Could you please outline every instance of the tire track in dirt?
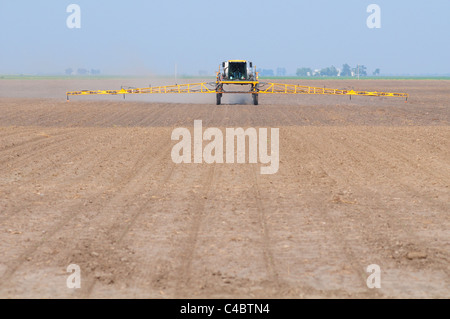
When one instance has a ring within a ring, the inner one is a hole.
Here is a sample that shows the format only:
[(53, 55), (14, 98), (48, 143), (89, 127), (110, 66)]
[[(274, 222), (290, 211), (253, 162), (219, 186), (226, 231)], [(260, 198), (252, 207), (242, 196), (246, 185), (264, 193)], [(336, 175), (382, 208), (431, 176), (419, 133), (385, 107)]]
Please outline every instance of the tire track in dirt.
[[(417, 226), (413, 230), (412, 225), (403, 220), (399, 220), (397, 215), (392, 213), (390, 209), (384, 209), (382, 219), (378, 218), (367, 209), (360, 209), (360, 203), (357, 206), (343, 210), (340, 214), (347, 216), (345, 219), (338, 219), (334, 215), (334, 225), (342, 224), (342, 229), (345, 229), (343, 222), (352, 220), (352, 212), (356, 213), (359, 219), (369, 221), (365, 223), (367, 229), (358, 233), (358, 238), (362, 238), (362, 242), (371, 248), (364, 253), (372, 252), (371, 256), (372, 260), (382, 258), (384, 264), (390, 264), (385, 252), (386, 248), (380, 250), (380, 247), (387, 244), (390, 249), (394, 249), (399, 238), (406, 238), (415, 243), (416, 249), (426, 247), (426, 243), (421, 244), (416, 232)], [(357, 154), (352, 163), (348, 163), (354, 178), (356, 173), (360, 181), (366, 181), (366, 177), (360, 173), (368, 174), (368, 166), (361, 167), (360, 160), (368, 157), (373, 158), (370, 153), (361, 150), (355, 142), (355, 138), (353, 135), (350, 143), (345, 145), (347, 151), (343, 153), (348, 158), (350, 154)], [(329, 160), (333, 156), (324, 156), (322, 160), (327, 163), (322, 167), (332, 167), (336, 168), (332, 172), (325, 169), (325, 177), (333, 179), (332, 185), (333, 193), (337, 195), (339, 189), (344, 189), (349, 186), (342, 183), (351, 171), (345, 170), (341, 172), (341, 168), (334, 161)], [(324, 140), (316, 145), (324, 145), (329, 144), (328, 149), (333, 150), (339, 150), (344, 144), (337, 133), (329, 138), (322, 137)], [(375, 207), (386, 207), (386, 203), (384, 203), (377, 195), (370, 200), (375, 201)], [(376, 230), (384, 227), (379, 222), (387, 222), (390, 226), (383, 233)], [(357, 185), (359, 191), (371, 193), (367, 186)], [(376, 174), (381, 170), (378, 164), (371, 173)], [(364, 251), (361, 246), (354, 246), (355, 249)], [(327, 153), (322, 148), (321, 153)], [(390, 180), (386, 180), (387, 186)], [(351, 185), (355, 186), (352, 181)], [(371, 140), (373, 145), (373, 137)]]
[[(142, 290), (142, 294), (154, 296), (155, 291), (159, 291), (156, 297), (164, 296), (162, 285), (168, 284), (171, 288), (176, 286), (174, 295), (179, 293), (178, 287), (183, 284), (190, 285), (192, 261), (197, 247), (197, 239), (199, 235), (205, 213), (205, 207), (210, 198), (211, 191), (207, 185), (211, 185), (213, 176), (218, 174), (212, 171), (197, 175), (197, 170), (211, 169), (211, 167), (205, 168), (204, 164), (191, 166), (182, 164), (176, 165), (170, 162), (170, 168), (164, 168), (168, 173), (157, 183), (152, 191), (152, 199), (147, 201), (142, 209), (143, 214), (139, 214), (140, 224), (132, 223), (126, 233), (132, 232), (132, 236), (126, 236), (124, 241), (132, 244), (136, 242), (140, 243), (135, 247), (139, 253), (138, 257), (142, 266), (135, 274), (131, 284), (137, 292)], [(196, 194), (188, 197), (188, 205), (194, 201), (194, 208), (189, 208), (179, 202), (181, 197), (186, 196), (186, 192)], [(204, 126), (214, 117), (217, 108), (209, 108), (208, 114), (203, 116)], [(172, 273), (167, 270), (181, 269), (183, 275), (172, 278)], [(161, 255), (161, 247), (176, 247), (171, 255), (166, 251)], [(183, 235), (182, 243), (183, 251), (179, 250), (180, 243), (177, 236), (186, 233), (187, 240)], [(186, 127), (192, 126), (192, 122), (181, 122), (177, 124)], [(142, 246), (141, 242), (147, 242), (151, 245), (152, 249)], [(195, 191), (201, 186), (203, 191), (199, 192)], [(191, 116), (194, 120), (202, 117)], [(147, 231), (149, 236), (142, 237)], [(178, 231), (179, 227), (183, 228), (183, 231)], [(208, 180), (205, 184), (205, 175)], [(149, 225), (145, 229), (143, 225)], [(172, 225), (169, 229), (166, 225)], [(155, 256), (155, 251), (159, 252)], [(178, 257), (182, 255), (188, 257)], [(169, 277), (171, 281), (166, 281)]]
[[(152, 123), (151, 119), (154, 119), (156, 114), (161, 113), (161, 110), (166, 108), (163, 106), (156, 112), (147, 112), (142, 115), (139, 120), (136, 120), (134, 115), (131, 111), (130, 114), (130, 126), (131, 124), (134, 126), (140, 127), (144, 127), (148, 126), (148, 123)], [(147, 105), (143, 104), (141, 107), (145, 110)], [(161, 116), (161, 114), (155, 118), (159, 119)], [(156, 123), (156, 121), (152, 122)]]
[[(449, 257), (443, 250), (434, 248), (432, 242), (417, 233), (420, 231), (420, 224), (412, 221), (409, 213), (394, 213), (392, 209), (383, 209), (383, 215), (387, 225), (386, 230), (382, 234), (383, 240), (380, 240), (380, 231), (376, 240), (369, 238), (370, 242), (374, 242), (373, 251), (377, 251), (383, 242), (388, 245), (388, 253), (384, 252), (386, 248), (379, 252), (382, 256), (387, 254), (386, 258), (393, 258), (396, 262), (404, 267), (417, 267), (418, 265), (412, 263), (405, 264), (405, 255), (408, 250), (426, 252), (428, 256), (429, 266), (435, 269), (439, 269), (444, 272), (449, 276), (449, 271), (447, 266)], [(381, 145), (390, 147), (390, 151), (386, 151), (377, 147), (381, 143), (368, 132), (361, 132), (362, 137), (359, 135), (352, 140), (352, 144), (347, 146), (357, 150), (357, 154), (362, 158), (363, 155), (368, 156), (374, 159), (379, 163), (384, 161), (385, 165), (381, 167), (392, 168), (392, 161), (386, 159), (394, 158), (405, 150), (401, 148), (394, 148), (384, 136), (380, 137), (383, 142)], [(442, 202), (438, 203), (435, 199), (424, 197), (421, 191), (409, 183), (404, 181), (400, 178), (396, 178), (394, 183), (398, 184), (406, 195), (410, 194), (411, 198), (419, 198), (429, 207), (433, 207), (444, 214), (449, 209), (448, 204)], [(359, 214), (364, 214), (366, 219), (371, 221), (375, 225), (377, 222), (374, 216), (356, 207)], [(414, 165), (405, 159), (405, 161), (396, 162), (396, 165), (402, 169), (406, 166), (414, 170)], [(386, 203), (382, 201), (376, 195), (373, 199), (376, 207), (387, 207)], [(371, 151), (369, 156), (366, 149), (362, 151), (359, 146), (355, 148), (355, 140), (369, 147)], [(380, 170), (380, 168), (371, 167), (371, 173), (375, 176)], [(383, 179), (385, 185), (390, 185), (393, 180), (385, 177)], [(390, 263), (384, 259), (384, 260), (385, 265)], [(418, 210), (411, 206), (410, 210)], [(405, 158), (401, 153), (400, 158)], [(390, 252), (393, 256), (388, 256)], [(366, 171), (369, 169), (365, 167)], [(406, 252), (400, 252), (406, 250)]]
[[(91, 221), (96, 224), (100, 224), (96, 231), (99, 235), (94, 236), (90, 242), (80, 249), (74, 254), (66, 255), (65, 264), (81, 259), (83, 264), (83, 268), (92, 274), (87, 275), (87, 288), (80, 292), (84, 299), (89, 297), (97, 283), (101, 282), (108, 284), (109, 280), (114, 281), (116, 269), (120, 272), (129, 271), (117, 257), (120, 253), (122, 242), (128, 232), (145, 210), (146, 203), (133, 205), (125, 204), (128, 202), (127, 198), (135, 198), (141, 202), (139, 194), (145, 192), (145, 183), (141, 183), (148, 172), (152, 172), (155, 166), (167, 161), (166, 155), (170, 153), (170, 147), (169, 143), (163, 143), (167, 147), (161, 148), (162, 145), (157, 146), (158, 154), (151, 163), (140, 168), (131, 181), (123, 188), (116, 191), (120, 193), (109, 201), (107, 205), (102, 205), (99, 212), (94, 217), (99, 222)], [(100, 264), (89, 261), (95, 259), (89, 254), (93, 251), (102, 251)], [(109, 214), (106, 210), (111, 209), (113, 210), (119, 208), (113, 221), (109, 219), (105, 220), (105, 215)], [(170, 178), (173, 166), (164, 179), (165, 180)], [(152, 179), (161, 172), (155, 169), (158, 173)], [(137, 211), (134, 210), (136, 206)]]
[(204, 190), (198, 196), (193, 209), (192, 208), (193, 219), (188, 228), (188, 232), (187, 237), (183, 243), (178, 259), (180, 261), (180, 265), (177, 274), (178, 277), (175, 284), (175, 298), (179, 298), (186, 293), (186, 289), (189, 289), (191, 278), (191, 268), (197, 244), (199, 233), (205, 214), (205, 206), (211, 190), (215, 173), (215, 165), (210, 163), (211, 167), (208, 170), (206, 176), (201, 180), (204, 180), (203, 185)]
[[(417, 158), (419, 154), (411, 149), (411, 146), (407, 149), (404, 144), (396, 141), (398, 133), (393, 137), (388, 138), (382, 134), (378, 134), (377, 137), (385, 143), (377, 143), (384, 148), (378, 147), (379, 152), (384, 154), (383, 158), (388, 161), (397, 162), (396, 165), (402, 165), (407, 166), (414, 172), (425, 175), (420, 179), (432, 177), (433, 180), (438, 180), (445, 185), (449, 186), (450, 177), (449, 173), (448, 164), (450, 164), (450, 160), (446, 163), (440, 163), (441, 165), (433, 170), (428, 169), (428, 167), (423, 165), (419, 168), (417, 164)], [(374, 145), (371, 144), (371, 136), (360, 136), (361, 141), (370, 147)], [(442, 174), (435, 174), (437, 170)], [(367, 135), (368, 132), (362, 132)], [(448, 146), (450, 150), (450, 142)], [(395, 158), (391, 155), (395, 154)]]
[[(84, 154), (91, 150), (91, 146), (86, 146), (82, 148), (77, 150), (75, 154), (71, 153), (67, 148), (63, 147), (59, 147), (57, 152), (53, 152), (44, 157), (40, 157), (38, 156), (32, 165), (34, 171), (38, 171), (40, 177), (50, 173), (55, 174), (54, 170), (58, 171), (65, 162), (71, 159), (75, 156), (79, 156)], [(85, 141), (91, 139), (91, 135), (87, 133), (94, 133), (89, 129), (83, 129), (81, 133), (81, 139), (79, 136), (72, 138), (66, 142), (70, 142), (72, 139), (76, 139), (78, 145), (86, 145)], [(33, 178), (32, 174), (27, 174), (27, 176), (22, 177), (20, 182), (28, 181)], [(44, 159), (48, 161), (46, 164), (45, 162), (38, 164), (38, 161)], [(19, 166), (15, 169), (23, 169), (29, 166)], [(76, 132), (78, 135), (80, 132), (80, 128)], [(29, 157), (35, 157), (32, 153)], [(52, 165), (46, 165), (49, 161)], [(101, 156), (106, 159), (106, 156)], [(94, 136), (97, 138), (99, 136)]]
[[(83, 213), (87, 202), (93, 201), (97, 198), (97, 194), (94, 194), (86, 199), (83, 203), (78, 203), (65, 210), (66, 213), (63, 213), (61, 219), (55, 223), (47, 230), (40, 240), (34, 242), (19, 255), (20, 256), (7, 264), (7, 268), (0, 280), (0, 287), (5, 285), (24, 262), (35, 253), (37, 249), (48, 243), (52, 238), (72, 221), (77, 216)], [(146, 170), (148, 166), (147, 157), (153, 154), (144, 152), (144, 156), (140, 157), (134, 164), (134, 165), (122, 179), (117, 188), (122, 191), (118, 193), (118, 197), (123, 197), (123, 190), (128, 187), (133, 186), (132, 184), (136, 184), (135, 176)], [(158, 151), (163, 145), (167, 145), (166, 140), (161, 140), (157, 147)]]
[[(319, 193), (311, 193), (308, 197), (312, 202), (323, 203), (315, 206), (315, 211), (319, 213), (320, 218), (316, 224), (322, 223), (328, 225), (321, 230), (327, 232), (336, 240), (332, 241), (335, 247), (333, 251), (340, 250), (341, 265), (349, 265), (359, 281), (359, 286), (365, 287), (367, 275), (365, 268), (360, 262), (353, 251), (352, 246), (344, 233), (342, 233), (342, 222), (330, 213), (330, 209), (327, 204), (323, 202), (324, 198), (322, 191)], [(319, 142), (315, 139), (313, 144), (310, 139), (300, 139), (296, 138), (296, 134), (286, 134), (296, 142), (289, 143), (295, 151), (306, 152), (312, 154), (324, 154), (324, 156), (319, 158), (322, 160), (318, 168), (315, 164), (312, 179), (318, 181), (317, 176), (319, 176), (322, 184), (325, 177), (327, 184), (337, 185), (336, 179), (332, 178), (326, 172), (327, 165), (323, 162), (327, 157), (324, 153), (317, 145), (328, 145)], [(290, 171), (295, 172), (298, 176), (302, 176), (297, 167), (294, 167), (289, 159), (282, 161), (290, 167)], [(371, 290), (364, 294), (374, 297), (381, 297), (378, 291)], [(301, 150), (295, 146), (302, 145)], [(315, 218), (319, 217), (314, 214), (311, 218)], [(308, 180), (308, 178), (302, 178), (302, 180)], [(319, 136), (315, 136), (317, 139)]]
[[(405, 238), (418, 249), (429, 251), (431, 247), (429, 242), (425, 240), (417, 233), (420, 229), (418, 229), (417, 222), (412, 222), (411, 219), (403, 218), (399, 219), (399, 216), (390, 209), (384, 209), (384, 216), (388, 216), (390, 228), (395, 227), (395, 230), (390, 231), (396, 235), (392, 238), (386, 239), (392, 247), (399, 246), (395, 243), (400, 239)], [(392, 162), (385, 159), (397, 156), (397, 152), (403, 152), (402, 148), (393, 149), (389, 152), (380, 152), (386, 155), (380, 156), (377, 147), (373, 145), (374, 138), (364, 137), (369, 139), (372, 143), (367, 142), (367, 140), (361, 141), (355, 137), (350, 145), (346, 144), (347, 149), (352, 149), (360, 156), (366, 155), (377, 159), (378, 164), (384, 160), (385, 164), (383, 167), (392, 167)], [(421, 191), (409, 183), (404, 181), (400, 178), (396, 178), (395, 183), (399, 185), (402, 191), (414, 198), (418, 198), (428, 206), (437, 210), (444, 214), (448, 209), (448, 203), (444, 201), (439, 202), (435, 199), (424, 197)], [(440, 253), (442, 260), (438, 258), (434, 260), (434, 263), (441, 264), (444, 270), (448, 275), (448, 270), (445, 265), (448, 261), (448, 256), (446, 259), (441, 251)], [(380, 172), (379, 168), (371, 167), (365, 167), (365, 171), (370, 173), (375, 176)], [(387, 205), (377, 197), (374, 197), (376, 207), (383, 207)], [(383, 176), (384, 185), (389, 185), (393, 180)], [(355, 139), (364, 145), (356, 143), (357, 147), (355, 147)], [(363, 146), (370, 148), (370, 152), (366, 149), (362, 150)], [(373, 216), (369, 214), (367, 218), (373, 220)], [(359, 174), (359, 179), (365, 178)], [(410, 163), (405, 164), (414, 168)], [(363, 135), (368, 133), (364, 131)]]
[[(115, 111), (110, 117), (106, 118), (101, 121), (96, 122), (92, 123), (97, 126), (105, 127), (117, 126), (121, 127), (136, 126), (132, 123), (136, 121), (136, 114), (132, 111), (130, 111), (132, 105), (125, 103), (120, 105), (120, 109)], [(161, 112), (156, 112), (156, 114), (151, 114), (157, 116), (152, 118), (151, 122), (155, 123), (162, 114)], [(113, 106), (117, 105), (117, 101), (113, 103), (109, 103), (108, 105)], [(125, 121), (131, 117), (135, 121)]]
[[(129, 222), (125, 224), (119, 232), (119, 234), (115, 240), (113, 242), (120, 243), (131, 229), (136, 223), (137, 221), (147, 209), (149, 204), (151, 200), (147, 200), (143, 207), (133, 215)], [(156, 190), (150, 192), (154, 195), (151, 196), (156, 196), (160, 195), (161, 190), (170, 179), (171, 178), (174, 171), (175, 167), (174, 165), (170, 165), (169, 172), (165, 174), (163, 178), (159, 181), (157, 187), (156, 185)]]
[[(15, 103), (10, 101), (7, 101), (4, 106), (0, 104), (1, 108), (2, 107), (0, 115), (0, 123), (6, 122), (1, 126), (10, 125), (14, 125), (19, 124), (23, 126), (30, 126), (31, 123), (24, 123), (24, 114), (23, 109), (24, 105), (19, 102)], [(34, 108), (32, 114), (28, 108), (28, 115), (33, 114), (31, 115), (36, 117)], [(29, 104), (29, 99), (25, 100), (22, 100), (24, 103)], [(3, 102), (2, 99), (0, 99), (0, 102)], [(7, 109), (2, 108), (4, 107)]]
[[(61, 230), (63, 226), (70, 222), (76, 215), (81, 214), (82, 210), (86, 203), (92, 199), (96, 198), (96, 195), (93, 195), (81, 204), (76, 204), (71, 206), (67, 211), (70, 212), (74, 211), (78, 213), (73, 214), (69, 214), (69, 216), (63, 216), (59, 222), (52, 226), (49, 230), (45, 232), (43, 238), (36, 243), (31, 244), (18, 258), (11, 262), (7, 270), (1, 278), (0, 283), (0, 287), (8, 280), (25, 261), (27, 257), (32, 255), (37, 249), (49, 241), (55, 234)], [(128, 173), (122, 180), (120, 189), (125, 187), (134, 173)], [(142, 160), (135, 163), (135, 168), (138, 162), (142, 162)], [(160, 146), (164, 145), (160, 142)], [(130, 170), (132, 172), (135, 170)]]
[[(86, 134), (89, 130), (84, 128), (82, 134), (82, 139), (77, 138), (77, 144), (85, 146), (81, 150), (79, 149), (73, 152), (67, 152), (65, 147), (61, 151), (65, 155), (61, 158), (58, 158), (59, 165), (52, 161), (52, 166), (47, 165), (43, 170), (42, 168), (36, 169), (39, 167), (34, 164), (32, 168), (39, 171), (39, 180), (46, 180), (43, 178), (50, 174), (55, 175), (62, 170), (67, 169), (63, 165), (66, 160), (72, 159), (74, 155), (83, 157), (83, 155), (92, 151), (92, 146), (83, 142), (91, 139), (91, 134)], [(114, 139), (113, 143), (107, 152), (102, 152), (100, 156), (94, 156), (95, 160), (91, 161), (83, 166), (84, 173), (78, 175), (69, 179), (71, 184), (78, 182), (81, 182), (84, 178), (92, 173), (97, 166), (111, 158), (116, 158), (122, 151), (119, 146), (122, 141), (120, 140)], [(3, 224), (12, 217), (17, 217), (17, 213), (22, 211), (31, 205), (28, 201), (24, 201), (21, 205), (12, 210), (9, 210), (7, 215), (0, 216), (0, 225)], [(29, 176), (26, 178), (21, 178), (20, 184), (22, 184), (26, 181), (34, 180), (36, 177)], [(100, 128), (100, 134), (101, 132), (104, 139), (109, 134)], [(94, 137), (99, 138), (98, 134), (96, 129)], [(80, 133), (80, 130), (76, 131)], [(55, 153), (51, 155), (57, 154)]]
[[(153, 236), (160, 252), (164, 252), (164, 256), (154, 256), (150, 286), (154, 296), (159, 297), (191, 298), (216, 297), (233, 294), (244, 296), (246, 292), (252, 295), (265, 295), (263, 291), (270, 290), (266, 295), (276, 295), (281, 291), (286, 292), (286, 285), (277, 280), (278, 274), (270, 244), (270, 229), (266, 222), (265, 211), (258, 208), (258, 202), (263, 205), (262, 197), (257, 197), (254, 188), (253, 165), (231, 164), (207, 164), (216, 166), (211, 187), (205, 180), (205, 174), (190, 183), (197, 191), (189, 198), (198, 204), (187, 209), (187, 213), (181, 211), (170, 216), (161, 216), (153, 224), (162, 225), (161, 220), (166, 219), (167, 224), (173, 222), (176, 232), (161, 231)], [(249, 288), (253, 284), (254, 289)], [(207, 167), (201, 169), (211, 169)]]
[[(155, 194), (147, 197), (147, 199), (137, 208), (135, 212), (125, 215), (130, 215), (125, 221), (117, 222), (117, 221), (112, 225), (108, 225), (109, 228), (106, 232), (105, 238), (107, 237), (106, 241), (111, 243), (110, 247), (102, 250), (102, 255), (114, 254), (115, 253), (111, 247), (116, 247), (122, 245), (124, 239), (141, 216), (148, 212), (149, 204), (152, 200), (152, 196), (157, 196), (166, 183), (172, 176), (175, 166), (176, 165), (170, 165), (167, 173), (166, 171), (161, 180), (159, 180), (153, 190), (148, 191), (149, 194)], [(155, 161), (155, 165), (147, 167), (144, 174), (154, 166), (166, 161), (167, 157), (170, 153), (171, 147), (162, 152)], [(89, 298), (93, 292), (95, 285), (99, 282), (96, 280), (92, 280), (82, 298)], [(142, 188), (138, 187), (133, 187), (133, 191), (137, 194), (142, 193)], [(157, 172), (153, 177), (163, 173), (164, 169)], [(104, 245), (104, 241), (100, 244)], [(95, 250), (95, 246), (91, 248)]]
[[(0, 172), (4, 171), (5, 169), (9, 169), (6, 164), (6, 163), (14, 161), (15, 165), (24, 163), (37, 155), (53, 152), (57, 150), (62, 151), (59, 147), (68, 141), (76, 139), (73, 129), (55, 134), (56, 140), (53, 137), (41, 139), (24, 144), (10, 150), (3, 151), (6, 153), (2, 159), (0, 159)], [(8, 153), (8, 151), (20, 152), (24, 152), (28, 155), (20, 156), (19, 158)], [(37, 149), (38, 154), (34, 153)], [(5, 168), (2, 170), (1, 168)]]
[[(110, 117), (105, 117), (107, 118), (102, 119), (102, 121), (94, 122), (94, 125), (97, 126), (103, 127), (112, 126), (112, 123), (120, 123), (123, 118), (125, 118), (130, 115), (129, 111), (125, 109), (126, 110), (117, 110), (116, 112), (112, 113)], [(126, 126), (124, 125), (116, 125), (119, 126)], [(105, 106), (107, 107), (111, 104), (109, 104)], [(124, 108), (126, 108), (125, 105)]]
[[(171, 105), (165, 104), (155, 115), (154, 113), (150, 116), (152, 116), (153, 121), (149, 122), (150, 123), (144, 122), (144, 119), (141, 119), (141, 121), (139, 121), (135, 124), (139, 123), (145, 126), (151, 127), (152, 126), (165, 126), (160, 124), (160, 119), (164, 119), (166, 115), (170, 113), (172, 110), (170, 106)], [(130, 122), (134, 122), (134, 119), (133, 121)], [(132, 117), (133, 119), (135, 118), (133, 117)]]
[[(175, 298), (180, 298), (180, 295), (186, 291), (183, 291), (189, 287), (191, 280), (191, 274), (192, 262), (195, 255), (194, 254), (197, 247), (198, 238), (202, 223), (204, 222), (206, 201), (210, 199), (210, 195), (212, 188), (214, 177), (216, 173), (216, 164), (208, 164), (211, 165), (208, 169), (206, 177), (202, 179), (202, 184), (204, 188), (203, 192), (199, 194), (198, 199), (193, 209), (193, 219), (188, 229), (188, 236), (185, 242), (178, 258), (181, 262), (178, 272), (178, 277), (175, 283)], [(212, 108), (209, 118), (213, 121), (217, 108)], [(225, 113), (224, 119), (227, 119), (229, 112), (229, 106), (228, 106)]]
[(253, 187), (257, 212), (257, 217), (259, 225), (262, 230), (261, 232), (262, 242), (262, 250), (264, 263), (267, 271), (269, 281), (275, 284), (278, 288), (281, 287), (280, 277), (279, 273), (275, 264), (275, 258), (271, 246), (271, 238), (268, 227), (267, 222), (267, 218), (263, 203), (262, 201), (261, 192), (259, 185), (259, 180), (258, 176), (256, 172), (257, 168), (255, 165), (252, 165), (252, 171), (254, 187)]
[[(422, 126), (416, 126), (412, 127), (403, 128), (410, 134), (396, 134), (394, 139), (388, 140), (392, 143), (398, 145), (403, 148), (407, 145), (412, 147), (415, 151), (420, 152), (422, 151), (428, 153), (438, 153), (442, 160), (447, 160), (450, 155), (450, 150), (449, 139), (450, 129), (449, 127), (435, 126), (430, 126), (426, 127)], [(417, 129), (424, 131), (428, 134), (429, 139), (425, 139), (423, 135), (420, 139), (415, 139), (413, 135), (418, 133), (413, 132)], [(434, 138), (430, 138), (432, 133)], [(398, 130), (398, 128), (394, 128), (393, 130)]]
[(50, 137), (51, 136), (45, 136), (42, 134), (41, 136), (33, 137), (27, 140), (26, 140), (19, 142), (15, 142), (9, 145), (4, 145), (7, 143), (2, 142), (2, 143), (4, 146), (0, 148), (0, 152), (4, 152), (9, 151), (15, 148), (20, 148), (21, 146), (40, 141)]
[[(348, 142), (342, 144), (360, 156), (370, 154), (377, 164), (382, 163), (384, 168), (392, 172), (392, 174), (385, 174), (381, 177), (386, 185), (393, 180), (385, 175), (397, 175), (395, 181), (400, 186), (409, 193), (415, 196), (421, 195), (419, 190), (407, 182), (398, 177), (399, 173), (401, 176), (409, 176), (409, 174), (404, 174), (398, 171), (399, 169), (404, 170), (404, 164), (413, 172), (418, 172), (416, 165), (409, 159), (404, 157), (399, 151), (405, 151), (399, 147), (389, 147), (389, 151), (378, 148), (379, 143), (374, 144), (374, 140), (373, 136), (359, 136), (353, 138), (351, 146)], [(373, 176), (380, 172), (380, 170), (370, 165), (368, 168)], [(437, 204), (435, 200), (431, 200), (426, 198), (421, 199), (427, 201), (432, 207), (437, 205), (441, 208), (441, 204)], [(429, 173), (434, 179), (435, 175), (427, 169), (422, 168), (425, 171), (419, 173)], [(389, 141), (377, 134), (377, 138), (383, 139), (387, 142)], [(404, 161), (398, 161), (394, 159), (397, 157), (404, 159)], [(361, 135), (365, 135), (370, 134), (367, 132), (362, 132)], [(421, 181), (425, 181), (422, 177)], [(445, 178), (442, 182), (446, 182)], [(424, 177), (429, 177), (425, 175)]]
[[(20, 169), (21, 171), (24, 167), (19, 165), (25, 165), (30, 162), (30, 160), (38, 154), (38, 158), (45, 158), (45, 153), (46, 155), (49, 151), (52, 156), (57, 153), (59, 154), (65, 152), (64, 148), (60, 147), (62, 145), (75, 139), (76, 137), (73, 130), (69, 130), (68, 132), (60, 131), (55, 132), (50, 136), (50, 140), (47, 144), (48, 137), (44, 136), (35, 140), (29, 142), (25, 142), (19, 146), (18, 145), (19, 150), (13, 149), (14, 152), (21, 151), (26, 151), (28, 155), (18, 157), (11, 155), (2, 162), (0, 168), (0, 173), (5, 176), (0, 182), (10, 181), (9, 175), (14, 171)], [(14, 212), (8, 211), (7, 215), (3, 214), (0, 223), (5, 222), (10, 216), (14, 216), (15, 213), (27, 205), (27, 203), (23, 203), (20, 207), (15, 209)], [(24, 176), (22, 173), (21, 176), (16, 178), (21, 184), (24, 180)], [(58, 140), (52, 140), (56, 136), (62, 137)], [(51, 170), (53, 167), (47, 167), (47, 171)], [(29, 144), (33, 144), (33, 147), (29, 148)], [(14, 158), (14, 164), (7, 163), (13, 161)], [(9, 148), (5, 153), (11, 151)], [(36, 128), (34, 128), (34, 129), (36, 133)], [(37, 152), (33, 151), (37, 150)]]
[[(35, 132), (38, 127), (17, 126), (11, 126), (1, 127), (0, 125), (0, 139), (5, 139), (5, 140), (9, 138), (27, 137), (31, 133)], [(6, 141), (2, 141), (2, 144), (6, 143)]]
[[(359, 137), (355, 137), (355, 140), (365, 145), (365, 150), (369, 150), (374, 158), (376, 158), (376, 163), (384, 163), (384, 167), (388, 168), (396, 173), (394, 169), (399, 167), (403, 170), (405, 166), (409, 167), (413, 174), (426, 174), (421, 178), (429, 178), (429, 174), (434, 179), (440, 180), (443, 184), (448, 186), (447, 181), (440, 176), (437, 175), (427, 169), (422, 167), (419, 169), (410, 159), (399, 153), (399, 148), (390, 147), (383, 144), (383, 148), (388, 148), (389, 150), (383, 149), (374, 145), (373, 140), (369, 137), (365, 138)], [(402, 188), (406, 190), (423, 201), (428, 202), (431, 207), (436, 207), (440, 209), (446, 209), (446, 202), (437, 203), (437, 201), (423, 196), (421, 184), (419, 188), (404, 180), (404, 175), (395, 181), (400, 184)], [(388, 182), (391, 180), (386, 178), (384, 179)], [(400, 158), (402, 160), (397, 160), (396, 158)], [(381, 143), (377, 143), (378, 146)]]

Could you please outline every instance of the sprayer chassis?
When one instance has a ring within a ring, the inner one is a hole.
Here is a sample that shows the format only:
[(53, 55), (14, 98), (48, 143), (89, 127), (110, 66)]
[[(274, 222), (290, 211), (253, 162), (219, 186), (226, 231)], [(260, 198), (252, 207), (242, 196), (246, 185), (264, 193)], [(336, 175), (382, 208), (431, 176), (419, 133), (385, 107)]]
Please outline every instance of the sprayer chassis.
[[(223, 94), (243, 94), (248, 93), (252, 94), (252, 98), (253, 102), (254, 105), (258, 105), (258, 93), (259, 81), (223, 81), (217, 80), (216, 83), (216, 104), (219, 105), (221, 104), (221, 99)], [(231, 90), (226, 90), (224, 89), (224, 85), (238, 85), (242, 86), (245, 85), (249, 85), (250, 87), (249, 91), (235, 90), (229, 91)]]

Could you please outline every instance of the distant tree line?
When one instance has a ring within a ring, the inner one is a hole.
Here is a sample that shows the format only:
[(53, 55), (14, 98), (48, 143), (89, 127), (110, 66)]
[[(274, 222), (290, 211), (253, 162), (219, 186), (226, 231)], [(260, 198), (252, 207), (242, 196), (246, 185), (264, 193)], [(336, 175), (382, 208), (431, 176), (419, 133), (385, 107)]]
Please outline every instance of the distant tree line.
[(260, 76), (270, 77), (275, 75), (273, 70), (271, 69), (257, 69), (257, 73), (258, 72)]
[[(308, 67), (303, 67), (297, 69), (296, 75), (300, 77), (325, 77), (330, 76), (334, 77), (338, 76), (343, 77), (354, 77), (361, 76), (363, 77), (368, 75), (366, 66), (362, 65), (358, 65), (352, 68), (349, 64), (344, 64), (341, 69), (338, 69), (334, 66), (314, 70)], [(380, 75), (380, 69), (378, 68), (371, 74), (375, 76)]]
[(98, 69), (93, 69), (89, 70), (84, 68), (78, 68), (75, 72), (75, 70), (71, 68), (67, 68), (65, 71), (65, 74), (68, 75), (87, 75), (89, 74), (94, 75), (98, 75), (102, 72)]

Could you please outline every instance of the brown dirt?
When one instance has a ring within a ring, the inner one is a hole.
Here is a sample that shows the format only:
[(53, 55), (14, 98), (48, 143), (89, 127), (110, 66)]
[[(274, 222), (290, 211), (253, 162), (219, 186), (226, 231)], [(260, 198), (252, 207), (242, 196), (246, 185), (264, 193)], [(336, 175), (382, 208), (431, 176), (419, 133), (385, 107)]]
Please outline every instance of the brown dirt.
[[(450, 126), (450, 94), (448, 81), (312, 81), (315, 86), (408, 92), (411, 96), (407, 104), (401, 99), (389, 98), (314, 96), (260, 96), (260, 106), (230, 104), (216, 107), (213, 95), (206, 95), (196, 104), (189, 104), (192, 96), (180, 96), (178, 101), (157, 102), (159, 97), (147, 96), (148, 102), (113, 97), (75, 98), (66, 104), (63, 87), (75, 87), (70, 81), (31, 81), (24, 84), (38, 92), (52, 97), (19, 97), (24, 81), (0, 80), (0, 298), (357, 298), (449, 298)], [(280, 127), (280, 169), (276, 175), (259, 175), (259, 164), (174, 164), (171, 159), (171, 132), (176, 127), (192, 127), (195, 119), (203, 120), (203, 127)], [(366, 266), (377, 263), (381, 268), (381, 289), (368, 289)], [(68, 264), (78, 264), (81, 268), (81, 289), (66, 288)]]

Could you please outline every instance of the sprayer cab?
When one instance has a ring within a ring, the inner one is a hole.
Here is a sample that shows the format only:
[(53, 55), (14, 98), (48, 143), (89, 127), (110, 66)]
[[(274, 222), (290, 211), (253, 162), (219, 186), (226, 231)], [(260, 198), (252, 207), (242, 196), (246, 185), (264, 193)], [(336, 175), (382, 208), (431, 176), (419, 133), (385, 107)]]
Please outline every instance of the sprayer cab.
[(256, 78), (256, 73), (253, 69), (252, 62), (247, 61), (243, 60), (229, 60), (222, 63), (222, 71), (220, 75), (222, 81), (254, 81)]

